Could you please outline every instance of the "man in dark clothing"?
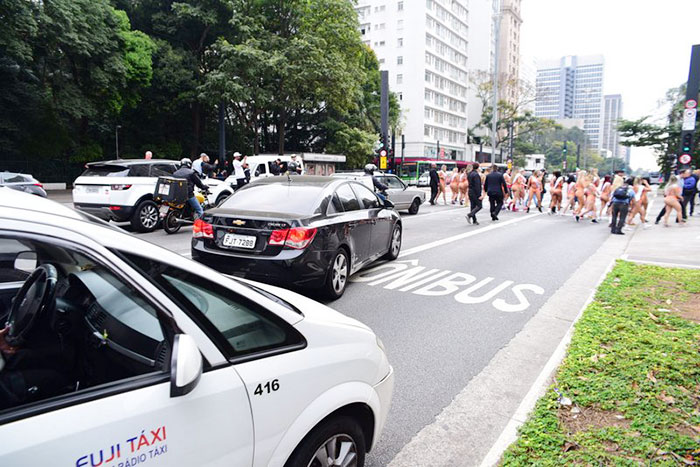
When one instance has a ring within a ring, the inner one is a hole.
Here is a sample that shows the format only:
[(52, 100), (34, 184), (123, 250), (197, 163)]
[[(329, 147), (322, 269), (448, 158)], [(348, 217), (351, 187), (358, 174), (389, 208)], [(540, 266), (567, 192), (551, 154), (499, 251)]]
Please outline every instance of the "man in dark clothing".
[(682, 208), (682, 218), (686, 220), (688, 215), (692, 216), (694, 211), (694, 200), (697, 189), (696, 188), (698, 181), (695, 177), (690, 169), (686, 169), (681, 176), (682, 180), (682, 191), (683, 201), (681, 202)]
[(479, 168), (479, 164), (477, 163), (472, 164), (472, 169), (468, 176), (468, 183), (469, 185), (468, 192), (471, 208), (472, 208), (470, 212), (467, 216), (467, 220), (471, 223), (478, 225), (476, 215), (482, 208), (482, 200), (483, 198), (481, 178), (478, 172)]
[(278, 158), (270, 164), (270, 171), (273, 176), (279, 176), (281, 171), (280, 162), (281, 164), (281, 159)]
[(430, 204), (435, 206), (435, 200), (438, 194), (439, 178), (437, 171), (437, 167), (436, 163), (431, 163), (431, 167), (429, 173), (429, 177), (430, 183), (429, 181), (431, 191)]
[(626, 221), (631, 200), (634, 199), (635, 193), (631, 186), (631, 180), (627, 180), (623, 185), (615, 190), (612, 194), (612, 210), (611, 231), (612, 234), (623, 235), (622, 229)]
[(486, 176), (484, 183), (484, 190), (489, 197), (491, 217), (493, 221), (497, 221), (498, 217), (503, 205), (505, 193), (507, 193), (508, 188), (502, 173), (498, 171), (496, 165), (492, 165), (491, 169), (491, 173)]
[(196, 171), (192, 169), (192, 161), (188, 158), (183, 158), (180, 162), (181, 164), (180, 168), (174, 172), (173, 177), (187, 180), (188, 188), (188, 202), (192, 208), (196, 215), (195, 218), (200, 218), (203, 214), (203, 210), (198, 200), (194, 195), (194, 187), (196, 186), (203, 190), (207, 190), (208, 186), (202, 183)]

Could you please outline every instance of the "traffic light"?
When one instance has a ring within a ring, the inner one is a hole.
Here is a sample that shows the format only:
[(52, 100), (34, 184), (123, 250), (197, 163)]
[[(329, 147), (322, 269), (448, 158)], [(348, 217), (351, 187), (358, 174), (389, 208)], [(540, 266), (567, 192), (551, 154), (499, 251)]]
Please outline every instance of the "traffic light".
[(693, 132), (691, 131), (685, 131), (682, 135), (682, 152), (685, 153), (690, 153), (692, 149), (693, 139)]
[(562, 149), (562, 153), (565, 157), (567, 154), (567, 145), (565, 144)]

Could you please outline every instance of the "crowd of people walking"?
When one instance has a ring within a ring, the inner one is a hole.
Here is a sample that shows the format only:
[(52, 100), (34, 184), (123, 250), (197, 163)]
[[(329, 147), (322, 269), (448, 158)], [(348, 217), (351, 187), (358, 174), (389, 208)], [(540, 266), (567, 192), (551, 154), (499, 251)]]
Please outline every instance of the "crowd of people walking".
[[(439, 171), (436, 164), (432, 164), (430, 171), (431, 205), (439, 204), (440, 196), (444, 204), (463, 205), (471, 209), (466, 217), (469, 223), (478, 225), (477, 214), (483, 207), (483, 199), (488, 196), (492, 221), (498, 221), (502, 210), (529, 213), (533, 208), (541, 212), (547, 211), (551, 215), (570, 215), (576, 222), (587, 221), (594, 223), (609, 219), (609, 227), (613, 234), (624, 235), (623, 227), (636, 225), (637, 221), (646, 227), (649, 199), (652, 188), (649, 177), (627, 177), (622, 169), (601, 177), (596, 169), (580, 170), (567, 174), (557, 171), (548, 174), (544, 170), (526, 171), (519, 169), (509, 169), (501, 174), (495, 164), (483, 170), (479, 163), (475, 163), (459, 172), (456, 168), (449, 173), (444, 165)], [(656, 219), (656, 225), (663, 219), (664, 225), (668, 227), (671, 214), (675, 213), (676, 222), (683, 226), (688, 216), (693, 216), (696, 195), (700, 189), (700, 170), (692, 171), (688, 169), (677, 175), (672, 175), (664, 189), (663, 207)], [(543, 196), (549, 192), (548, 205), (544, 205)]]

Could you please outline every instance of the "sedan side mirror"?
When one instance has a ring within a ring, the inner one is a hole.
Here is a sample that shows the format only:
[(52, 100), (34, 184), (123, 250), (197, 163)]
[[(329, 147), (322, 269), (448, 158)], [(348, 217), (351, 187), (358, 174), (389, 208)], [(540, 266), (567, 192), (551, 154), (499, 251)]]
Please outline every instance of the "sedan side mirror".
[(393, 209), (395, 206), (393, 202), (392, 203), (389, 199), (385, 199), (387, 200), (384, 200), (384, 207), (387, 209)]
[(36, 252), (32, 251), (24, 251), (17, 254), (15, 258), (14, 265), (14, 269), (28, 273), (32, 273), (37, 267), (38, 260)]
[(185, 395), (191, 392), (197, 385), (200, 379), (203, 369), (203, 361), (202, 356), (194, 340), (191, 336), (184, 334), (177, 334), (175, 337), (171, 359), (170, 397), (177, 397)]

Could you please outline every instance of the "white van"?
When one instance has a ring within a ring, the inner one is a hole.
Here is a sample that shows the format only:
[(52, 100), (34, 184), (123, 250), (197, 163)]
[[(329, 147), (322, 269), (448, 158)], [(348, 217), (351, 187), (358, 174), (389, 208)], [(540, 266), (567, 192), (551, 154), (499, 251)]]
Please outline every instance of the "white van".
[[(256, 156), (251, 156), (246, 159), (250, 172), (250, 183), (258, 179), (274, 176), (271, 169), (272, 163), (279, 158), (281, 160), (280, 175), (284, 174), (287, 170), (287, 166), (291, 161), (291, 155), (260, 155)], [(236, 179), (232, 174), (223, 181), (213, 178), (208, 178), (204, 181), (210, 188), (209, 202), (217, 206), (233, 193), (237, 184)], [(301, 175), (305, 172), (303, 161), (299, 156), (295, 162), (300, 166), (302, 170)]]

